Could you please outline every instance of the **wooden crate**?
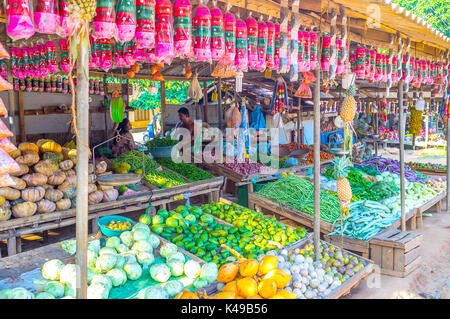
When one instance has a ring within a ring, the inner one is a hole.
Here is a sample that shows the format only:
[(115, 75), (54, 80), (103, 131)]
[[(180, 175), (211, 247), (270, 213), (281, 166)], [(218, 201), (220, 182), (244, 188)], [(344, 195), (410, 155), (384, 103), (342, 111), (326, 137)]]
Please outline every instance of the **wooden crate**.
[(369, 241), (370, 245), (370, 259), (374, 261), (374, 263), (380, 266), (382, 274), (399, 277), (405, 277), (420, 265), (421, 259), (420, 245), (424, 236), (415, 232), (390, 229), (380, 233)]
[(436, 206), (436, 212), (439, 213), (441, 212), (441, 201), (446, 198), (446, 192), (442, 192), (442, 193), (438, 195), (427, 203), (417, 209), (417, 228), (421, 228), (423, 224), (422, 218), (423, 213), (428, 210), (435, 206)]
[(365, 258), (369, 258), (370, 248), (368, 241), (364, 241), (360, 239), (352, 238), (344, 236), (342, 237), (339, 235), (330, 235), (328, 236), (324, 236), (325, 241), (330, 243), (341, 248), (355, 253)]

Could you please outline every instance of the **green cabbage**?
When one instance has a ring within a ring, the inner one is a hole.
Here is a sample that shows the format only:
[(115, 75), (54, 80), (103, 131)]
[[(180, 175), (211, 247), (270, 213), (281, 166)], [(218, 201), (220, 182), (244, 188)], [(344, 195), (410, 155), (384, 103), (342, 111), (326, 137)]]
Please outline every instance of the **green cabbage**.
[(74, 255), (76, 252), (76, 240), (65, 240), (60, 243), (61, 248), (70, 255)]
[(120, 244), (116, 247), (116, 250), (120, 253), (127, 252), (129, 249), (130, 248), (126, 245), (122, 243)]
[(11, 294), (11, 299), (34, 299), (35, 297), (33, 293), (24, 288), (20, 287), (12, 289)]
[(35, 295), (35, 299), (55, 299), (55, 298), (52, 294), (45, 292), (40, 292)]
[(104, 254), (99, 256), (96, 262), (96, 267), (101, 273), (106, 272), (114, 268), (114, 267), (116, 263), (117, 259), (116, 255), (110, 254)]
[(178, 260), (183, 263), (187, 262), (186, 261), (186, 259), (184, 255), (180, 252), (176, 252), (175, 254), (170, 255), (169, 259), (167, 260), (169, 261), (174, 259)]
[(95, 252), (91, 250), (87, 250), (87, 263), (88, 267), (95, 267), (96, 261), (98, 256), (95, 253)]
[(139, 228), (134, 231), (133, 232), (133, 240), (136, 242), (141, 240), (146, 241), (150, 240), (149, 239), (150, 234), (148, 231)]
[(113, 286), (113, 287), (117, 287), (121, 286), (126, 283), (127, 279), (127, 275), (124, 270), (117, 268), (116, 268), (109, 270), (106, 274), (110, 279)]
[(60, 278), (60, 273), (63, 267), (64, 267), (64, 263), (61, 261), (57, 259), (53, 259), (53, 260), (48, 261), (43, 265), (42, 270), (42, 277), (48, 280), (59, 280)]
[(98, 274), (94, 276), (91, 281), (91, 285), (96, 283), (100, 283), (107, 287), (110, 290), (112, 287), (112, 283), (110, 277), (109, 277), (106, 275), (100, 274)]
[(137, 256), (136, 254), (137, 262), (144, 268), (148, 268), (154, 261), (154, 255), (148, 252), (138, 252)]
[(98, 255), (100, 250), (101, 245), (100, 244), (100, 240), (98, 239), (97, 239), (90, 241), (88, 244), (88, 250), (94, 251), (93, 252), (97, 255)]
[(90, 299), (108, 299), (109, 293), (110, 290), (103, 284), (99, 283), (96, 283), (89, 285), (87, 291), (87, 298)]
[(44, 288), (44, 291), (51, 294), (52, 295), (56, 298), (60, 298), (64, 296), (65, 287), (64, 284), (61, 283), (57, 281), (51, 281), (47, 283)]
[(93, 277), (97, 274), (99, 274), (98, 270), (94, 267), (88, 267), (87, 270), (87, 283), (90, 284)]
[(166, 243), (162, 245), (160, 249), (160, 254), (161, 256), (166, 258), (167, 261), (169, 259), (171, 255), (175, 254), (178, 250), (176, 245), (171, 243)]
[(141, 251), (145, 251), (151, 253), (152, 253), (153, 249), (150, 243), (150, 242), (143, 240), (139, 240), (134, 243), (132, 247), (132, 250)]
[(104, 254), (113, 254), (113, 255), (117, 254), (117, 252), (115, 248), (109, 247), (104, 247), (102, 248), (101, 248), (98, 255), (100, 256)]
[(203, 288), (204, 286), (208, 285), (208, 284), (207, 280), (203, 279), (199, 277), (197, 278), (193, 281), (193, 286), (197, 289)]
[(71, 297), (75, 298), (75, 290), (71, 284), (70, 283), (66, 283), (68, 284), (65, 284), (64, 291), (64, 296), (67, 297)]
[(187, 277), (192, 279), (196, 278), (200, 275), (201, 271), (201, 267), (199, 263), (197, 261), (193, 260), (188, 260), (184, 265), (184, 272)]
[(174, 297), (184, 289), (184, 287), (183, 283), (177, 280), (171, 280), (164, 285), (164, 289), (167, 293), (170, 298), (172, 298)]
[(155, 264), (150, 267), (150, 275), (154, 281), (161, 282), (161, 283), (166, 282), (170, 278), (171, 274), (169, 267), (168, 267), (164, 264)]
[(106, 241), (106, 247), (114, 248), (115, 249), (121, 242), (120, 238), (116, 236), (112, 236), (114, 237), (109, 237)]
[(127, 262), (127, 258), (121, 255), (116, 255), (116, 263), (114, 267), (117, 268), (118, 268), (122, 269), (123, 267)]
[(172, 275), (176, 277), (183, 275), (184, 271), (184, 263), (181, 262), (177, 259), (171, 259), (167, 264), (169, 267)]
[(147, 299), (168, 299), (169, 297), (167, 293), (161, 286), (157, 285), (156, 286), (152, 286), (147, 288), (145, 291), (144, 298)]
[(125, 244), (127, 247), (131, 247), (133, 243), (133, 234), (129, 231), (125, 231), (121, 233), (120, 238), (123, 244)]
[[(129, 252), (122, 253), (119, 255), (124, 257), (126, 261), (125, 263), (130, 262), (137, 262), (137, 261), (136, 257), (138, 252), (135, 251), (127, 251)], [(136, 254), (134, 253), (136, 252)]]
[(142, 275), (142, 270), (141, 266), (137, 263), (127, 263), (123, 268), (125, 272), (128, 279), (131, 280), (135, 280), (139, 279)]
[(12, 293), (12, 289), (5, 289), (0, 291), (0, 299), (11, 299)]
[(216, 281), (218, 273), (218, 268), (216, 264), (212, 262), (210, 262), (202, 265), (201, 270), (200, 278), (204, 279), (209, 283)]
[(132, 232), (136, 231), (137, 229), (141, 229), (145, 231), (148, 231), (150, 234), (150, 230), (148, 226), (148, 225), (141, 223), (136, 223), (134, 227), (132, 228)]
[(76, 282), (77, 266), (74, 264), (66, 264), (61, 270), (59, 281), (62, 283), (66, 284), (70, 284), (74, 287), (76, 287)]
[(156, 235), (152, 234), (150, 234), (149, 238), (149, 242), (150, 242), (154, 250), (155, 249), (160, 245), (160, 240)]

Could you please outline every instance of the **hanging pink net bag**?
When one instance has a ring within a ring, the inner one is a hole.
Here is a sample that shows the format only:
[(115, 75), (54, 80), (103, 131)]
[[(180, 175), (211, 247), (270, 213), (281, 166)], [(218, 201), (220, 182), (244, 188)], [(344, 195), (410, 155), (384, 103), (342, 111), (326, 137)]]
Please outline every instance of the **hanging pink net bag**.
[(174, 56), (174, 46), (172, 34), (173, 25), (172, 24), (172, 3), (168, 0), (156, 0), (155, 23), (156, 32), (155, 43), (155, 53), (157, 61), (161, 63), (169, 63)]
[(221, 10), (217, 6), (217, 1), (213, 1), (214, 8), (211, 11), (211, 56), (213, 61), (217, 61), (221, 59), (225, 52), (224, 33), (224, 18)]
[(248, 57), (248, 65), (255, 70), (258, 63), (257, 41), (258, 29), (258, 25), (255, 19), (250, 15), (245, 21), (247, 26), (247, 35)]
[[(225, 33), (224, 37), (225, 43), (225, 51), (224, 58), (226, 61), (234, 63), (236, 52), (236, 45), (235, 47), (236, 39), (236, 20), (234, 14), (227, 12), (224, 16), (224, 23)], [(232, 7), (228, 4), (227, 11)]]
[(174, 0), (173, 5), (174, 27), (174, 44), (176, 55), (179, 56), (188, 58), (193, 55), (192, 48), (192, 33), (191, 29), (192, 17), (192, 8), (191, 4), (189, 0)]
[(247, 27), (246, 23), (238, 18), (236, 25), (236, 49), (235, 64), (238, 71), (243, 71), (247, 70), (248, 66), (248, 62), (247, 31)]
[(57, 10), (56, 0), (35, 0), (34, 20), (36, 28), (39, 33), (48, 34), (52, 34), (56, 32), (59, 23), (58, 8)]
[(136, 17), (137, 21), (136, 32), (136, 41), (138, 45), (142, 48), (150, 49), (155, 46), (155, 7), (156, 3), (155, 0), (136, 0)]
[(92, 25), (94, 30), (94, 36), (99, 39), (109, 39), (115, 37), (117, 34), (117, 30), (115, 18), (114, 7), (114, 2), (110, 0), (97, 0), (96, 14), (93, 19)]
[(117, 40), (120, 42), (126, 42), (130, 41), (134, 38), (136, 29), (136, 23), (135, 12), (136, 14), (134, 3), (132, 0), (117, 0), (115, 9), (116, 13), (115, 20), (117, 28)]
[(68, 19), (69, 15), (68, 6), (68, 0), (59, 0), (58, 3), (59, 26), (57, 30), (58, 35), (62, 37), (67, 37), (69, 33), (69, 29), (68, 24), (69, 23)]
[(34, 35), (35, 31), (33, 23), (30, 5), (28, 0), (8, 0), (6, 8), (7, 21), (7, 33), (11, 38), (16, 39), (27, 39)]
[(211, 62), (211, 51), (210, 47), (211, 31), (211, 13), (208, 7), (204, 4), (204, 0), (200, 0), (199, 5), (196, 9), (195, 12), (193, 28), (194, 44), (194, 53), (195, 57), (198, 62)]

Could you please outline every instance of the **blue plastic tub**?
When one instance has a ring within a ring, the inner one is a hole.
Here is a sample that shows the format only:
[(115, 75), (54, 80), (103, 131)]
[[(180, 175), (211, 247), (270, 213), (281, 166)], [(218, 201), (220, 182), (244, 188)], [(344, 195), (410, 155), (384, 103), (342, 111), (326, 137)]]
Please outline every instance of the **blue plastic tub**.
[(155, 158), (171, 158), (171, 154), (172, 146), (168, 146), (164, 147), (160, 147), (152, 148), (150, 151), (150, 152), (154, 159)]
[[(135, 222), (129, 218), (117, 215), (111, 215), (109, 216), (104, 216), (100, 218), (99, 219), (97, 224), (98, 224), (103, 235), (110, 237), (115, 236), (120, 236), (121, 233), (125, 231), (130, 230), (135, 224)], [(128, 229), (124, 230), (116, 230), (110, 229), (106, 227), (111, 221), (115, 221), (116, 222), (120, 221), (123, 222), (128, 221), (130, 222), (132, 226)]]

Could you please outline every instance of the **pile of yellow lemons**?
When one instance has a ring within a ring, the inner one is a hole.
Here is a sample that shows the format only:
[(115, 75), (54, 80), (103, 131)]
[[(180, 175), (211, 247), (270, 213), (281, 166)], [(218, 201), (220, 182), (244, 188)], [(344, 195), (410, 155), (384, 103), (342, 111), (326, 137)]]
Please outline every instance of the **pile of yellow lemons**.
[(125, 230), (131, 227), (132, 226), (130, 222), (129, 221), (125, 221), (125, 222), (120, 221), (114, 222), (116, 221), (112, 221), (105, 227), (107, 228), (115, 230)]

